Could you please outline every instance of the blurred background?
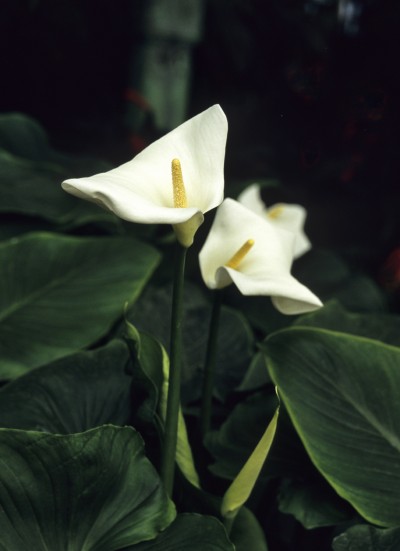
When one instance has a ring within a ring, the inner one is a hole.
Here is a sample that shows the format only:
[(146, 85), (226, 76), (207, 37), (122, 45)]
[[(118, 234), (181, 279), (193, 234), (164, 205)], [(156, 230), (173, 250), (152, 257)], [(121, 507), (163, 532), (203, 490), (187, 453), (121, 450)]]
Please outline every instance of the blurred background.
[(214, 103), (221, 103), (230, 124), (226, 163), (227, 195), (234, 196), (250, 182), (265, 183), (264, 197), (270, 203), (276, 200), (302, 203), (310, 210), (306, 230), (314, 245), (333, 249), (359, 268), (365, 270), (384, 288), (397, 295), (400, 284), (399, 199), (399, 83), (398, 74), (400, 3), (385, 0), (108, 0), (2, 0), (0, 7), (0, 113), (20, 112), (37, 120), (47, 132), (52, 148), (72, 155), (97, 157), (116, 164), (129, 160), (148, 143)]

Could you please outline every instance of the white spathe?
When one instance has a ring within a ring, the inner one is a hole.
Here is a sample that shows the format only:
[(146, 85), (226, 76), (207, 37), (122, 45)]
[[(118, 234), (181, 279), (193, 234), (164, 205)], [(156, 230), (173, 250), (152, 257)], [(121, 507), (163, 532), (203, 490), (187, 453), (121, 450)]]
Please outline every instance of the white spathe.
[(311, 249), (311, 244), (304, 231), (304, 226), (307, 214), (306, 210), (302, 205), (294, 204), (280, 203), (267, 208), (261, 197), (260, 186), (255, 183), (246, 188), (238, 197), (239, 202), (254, 212), (262, 216), (269, 217), (272, 222), (278, 226), (289, 231), (293, 232), (296, 236), (294, 252), (294, 258), (297, 258), (304, 254)]
[[(150, 145), (130, 161), (110, 171), (84, 178), (66, 180), (61, 184), (64, 190), (78, 197), (95, 203), (111, 211), (124, 220), (140, 223), (164, 223), (173, 225), (178, 239), (186, 248), (192, 244), (194, 235), (204, 219), (204, 213), (218, 206), (223, 199), (224, 187), (224, 161), (228, 126), (226, 116), (219, 105), (215, 105), (194, 117)], [(180, 159), (187, 202), (187, 208), (174, 207), (171, 167), (172, 159)]]
[[(199, 255), (200, 268), (204, 282), (211, 289), (222, 289), (233, 282), (243, 295), (265, 295), (270, 296), (275, 307), (283, 314), (299, 314), (312, 311), (322, 306), (321, 302), (313, 293), (290, 274), (295, 236), (292, 232), (279, 228), (268, 219), (257, 215), (233, 199), (225, 199), (218, 209), (209, 234)], [(235, 269), (225, 266), (245, 242), (250, 239), (254, 240), (254, 244)]]

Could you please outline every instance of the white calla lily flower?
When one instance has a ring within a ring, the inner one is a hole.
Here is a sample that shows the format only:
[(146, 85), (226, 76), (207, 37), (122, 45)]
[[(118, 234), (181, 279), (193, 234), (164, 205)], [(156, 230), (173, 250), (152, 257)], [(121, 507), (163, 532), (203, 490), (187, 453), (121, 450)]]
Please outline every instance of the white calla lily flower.
[(61, 184), (64, 190), (76, 196), (93, 202), (111, 211), (124, 220), (141, 223), (164, 223), (173, 225), (178, 240), (185, 248), (192, 244), (195, 232), (204, 220), (204, 213), (218, 206), (223, 199), (224, 181), (224, 162), (227, 133), (227, 122), (225, 114), (219, 105), (215, 105), (191, 119), (150, 145), (130, 161), (110, 171), (84, 178), (66, 180)]
[(304, 231), (304, 226), (307, 214), (305, 208), (297, 204), (293, 204), (279, 203), (267, 208), (261, 197), (260, 188), (259, 184), (252, 184), (241, 193), (238, 198), (239, 202), (254, 212), (264, 217), (268, 217), (273, 223), (282, 228), (292, 232), (296, 235), (294, 254), (294, 258), (297, 258), (304, 254), (311, 249), (311, 244)]
[(292, 232), (279, 228), (268, 219), (257, 215), (233, 199), (225, 199), (218, 209), (209, 234), (199, 255), (200, 268), (204, 282), (211, 289), (222, 289), (233, 282), (243, 295), (269, 295), (275, 307), (283, 314), (300, 314), (314, 310), (322, 306), (321, 302), (313, 293), (290, 274), (295, 236)]

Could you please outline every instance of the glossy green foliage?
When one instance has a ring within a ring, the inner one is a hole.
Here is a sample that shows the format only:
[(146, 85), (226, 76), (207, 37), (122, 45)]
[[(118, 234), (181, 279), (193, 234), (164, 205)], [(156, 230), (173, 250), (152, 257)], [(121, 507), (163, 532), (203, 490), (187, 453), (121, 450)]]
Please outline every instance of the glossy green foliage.
[(328, 331), (298, 327), (278, 332), (270, 337), (263, 347), (265, 351), (271, 375), (288, 410), (295, 426), (313, 462), (339, 494), (351, 503), (362, 516), (373, 523), (384, 526), (395, 526), (400, 524), (400, 403), (398, 399), (398, 390), (400, 386), (400, 349), (383, 344), (378, 341)]

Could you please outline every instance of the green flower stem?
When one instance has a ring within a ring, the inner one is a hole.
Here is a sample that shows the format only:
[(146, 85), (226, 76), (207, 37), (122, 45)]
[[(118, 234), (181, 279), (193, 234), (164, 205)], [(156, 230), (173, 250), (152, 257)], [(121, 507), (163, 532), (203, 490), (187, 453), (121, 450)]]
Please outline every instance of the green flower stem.
[(218, 339), (219, 323), (222, 301), (222, 291), (217, 290), (214, 294), (214, 300), (211, 317), (204, 372), (202, 399), (202, 403), (200, 421), (200, 426), (203, 438), (210, 429), (212, 406), (212, 399), (214, 384), (216, 363), (216, 359)]
[(170, 345), (170, 366), (169, 385), (165, 426), (165, 435), (161, 468), (161, 477), (168, 495), (172, 497), (175, 469), (175, 462), (177, 439), (178, 419), (180, 404), (181, 371), (182, 355), (182, 326), (184, 274), (187, 249), (178, 243), (176, 252), (172, 302)]

